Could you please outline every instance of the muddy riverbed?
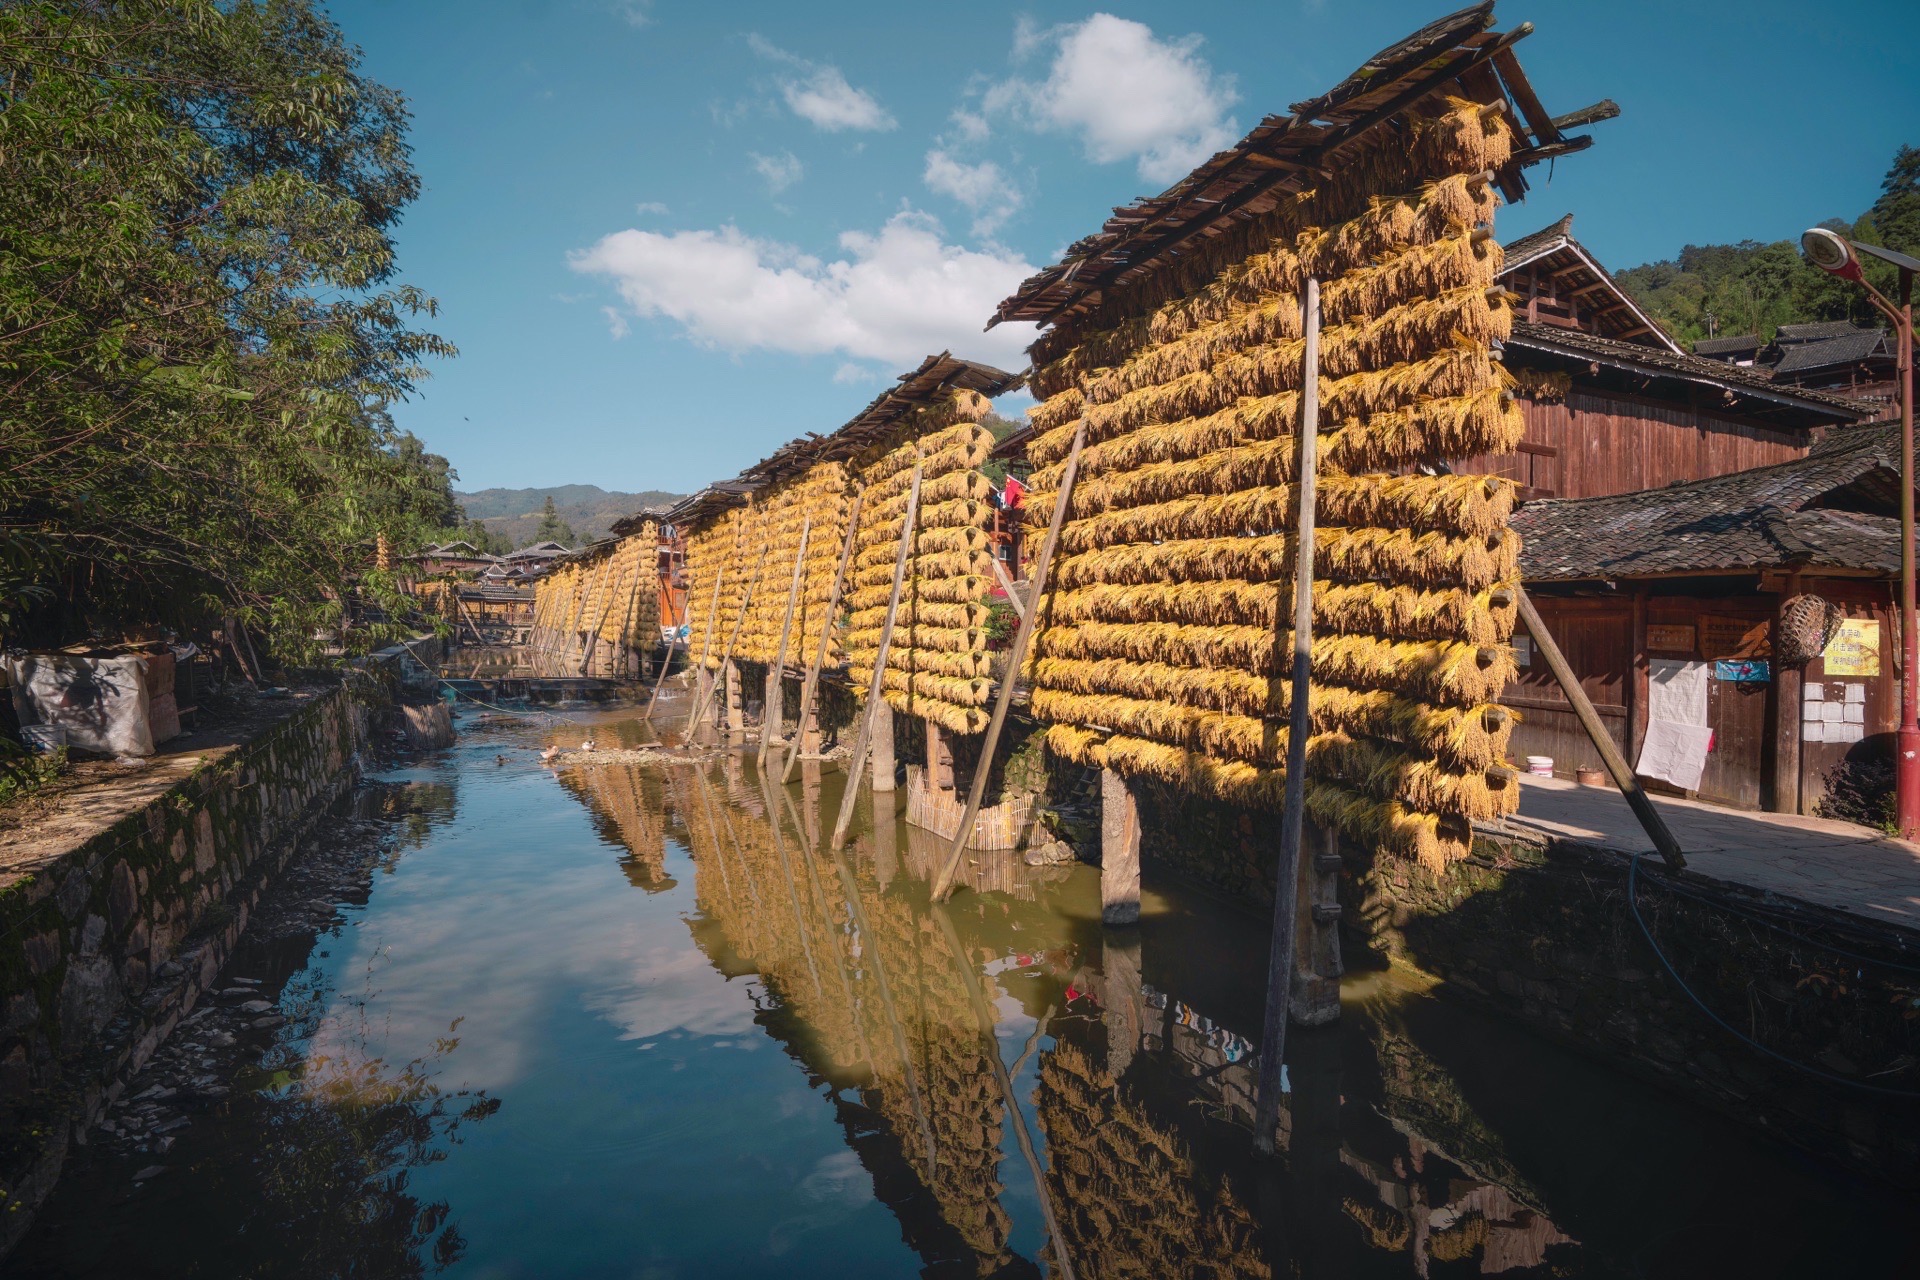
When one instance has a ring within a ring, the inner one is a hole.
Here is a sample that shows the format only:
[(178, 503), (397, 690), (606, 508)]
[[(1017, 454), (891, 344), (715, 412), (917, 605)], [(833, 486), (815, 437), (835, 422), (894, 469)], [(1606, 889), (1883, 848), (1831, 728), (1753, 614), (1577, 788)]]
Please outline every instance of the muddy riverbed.
[[(789, 789), (757, 774), (750, 752), (671, 762), (636, 753), (657, 741), (632, 708), (552, 718), (463, 709), (455, 747), (379, 774), (271, 896), (207, 1003), (125, 1095), (5, 1268), (17, 1277), (1299, 1276), (1773, 1276), (1913, 1274), (1913, 1201), (1804, 1161), (1740, 1129), (1387, 973), (1350, 976), (1339, 1026), (1293, 1035), (1283, 1157), (1256, 1162), (1248, 1134), (1266, 942), (1258, 917), (1150, 875), (1138, 929), (1100, 927), (1097, 870), (985, 854), (968, 870), (975, 888), (933, 909), (925, 885), (938, 843), (868, 806), (844, 857), (824, 852), (841, 775), (809, 765)], [(602, 759), (540, 755), (593, 737)]]

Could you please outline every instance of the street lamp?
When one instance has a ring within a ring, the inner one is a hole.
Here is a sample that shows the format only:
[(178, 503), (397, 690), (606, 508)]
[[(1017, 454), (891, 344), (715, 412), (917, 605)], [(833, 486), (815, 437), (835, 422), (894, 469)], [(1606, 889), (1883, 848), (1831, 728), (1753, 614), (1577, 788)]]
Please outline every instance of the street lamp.
[[(1907, 255), (1849, 240), (1826, 228), (1812, 228), (1803, 233), (1801, 243), (1807, 259), (1819, 269), (1859, 285), (1872, 303), (1893, 325), (1897, 336), (1902, 428), (1901, 467), (1901, 707), (1896, 739), (1896, 826), (1905, 839), (1920, 839), (1920, 684), (1916, 684), (1916, 668), (1920, 666), (1920, 635), (1916, 635), (1916, 612), (1913, 378), (1913, 283), (1920, 261)], [(1858, 256), (1861, 252), (1890, 263), (1898, 269), (1900, 301), (1897, 305), (1866, 281)]]

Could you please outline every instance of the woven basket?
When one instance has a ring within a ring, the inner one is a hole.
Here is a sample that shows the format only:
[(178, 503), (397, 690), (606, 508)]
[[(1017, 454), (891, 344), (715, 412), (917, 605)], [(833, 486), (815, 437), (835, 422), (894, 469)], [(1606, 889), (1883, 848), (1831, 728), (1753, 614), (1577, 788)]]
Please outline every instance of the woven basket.
[(1776, 660), (1785, 663), (1805, 663), (1821, 655), (1837, 630), (1845, 613), (1832, 602), (1813, 594), (1804, 594), (1787, 599), (1781, 607), (1779, 633), (1774, 639), (1774, 655)]

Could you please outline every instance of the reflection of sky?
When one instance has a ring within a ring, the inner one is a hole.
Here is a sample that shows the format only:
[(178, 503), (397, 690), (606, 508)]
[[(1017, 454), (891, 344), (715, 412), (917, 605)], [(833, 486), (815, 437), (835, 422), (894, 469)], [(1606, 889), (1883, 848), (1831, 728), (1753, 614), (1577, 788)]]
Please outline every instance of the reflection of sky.
[(678, 887), (653, 895), (632, 888), (585, 807), (550, 775), (518, 760), (496, 766), (502, 739), (491, 734), (413, 775), (459, 771), (459, 810), (376, 883), (372, 902), (321, 948), (338, 990), (317, 1047), (342, 1046), (364, 1017), (368, 1052), (399, 1063), (425, 1052), (458, 1016), (459, 1047), (442, 1063), (442, 1084), (486, 1089), (504, 1103), (498, 1115), (467, 1129), (447, 1161), (415, 1173), (422, 1194), (447, 1198), (472, 1248), (453, 1274), (526, 1277), (564, 1274), (692, 1276), (739, 1274), (899, 1275), (919, 1268), (846, 1141), (829, 1100), (754, 1022), (758, 982), (721, 976), (691, 938), (684, 917), (696, 910), (689, 856), (669, 839), (665, 853)]

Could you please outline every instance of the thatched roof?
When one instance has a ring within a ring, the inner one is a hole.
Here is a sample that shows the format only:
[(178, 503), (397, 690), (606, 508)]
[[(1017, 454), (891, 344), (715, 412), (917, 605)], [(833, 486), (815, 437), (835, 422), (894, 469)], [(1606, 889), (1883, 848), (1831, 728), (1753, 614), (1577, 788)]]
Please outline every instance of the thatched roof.
[(1772, 568), (1801, 568), (1877, 576), (1897, 573), (1901, 559), (1898, 512), (1900, 445), (1899, 424), (1883, 423), (1837, 430), (1808, 458), (1680, 485), (1598, 498), (1531, 502), (1514, 515), (1511, 526), (1521, 535), (1521, 569), (1526, 581), (1562, 581), (1746, 573)]
[(890, 442), (916, 410), (931, 406), (957, 390), (972, 390), (991, 399), (1012, 391), (1024, 383), (1025, 373), (1014, 374), (944, 352), (930, 356), (841, 427), (829, 434), (811, 433), (787, 443), (768, 457), (742, 470), (734, 480), (714, 484), (672, 506), (660, 518), (687, 532), (698, 530), (727, 509), (742, 504), (750, 493), (800, 475), (818, 463), (848, 459), (873, 446)]
[(1585, 149), (1591, 137), (1567, 135), (1563, 130), (1619, 114), (1610, 101), (1558, 118), (1546, 114), (1511, 49), (1533, 29), (1526, 22), (1506, 33), (1492, 31), (1494, 0), (1485, 1), (1439, 20), (1375, 55), (1328, 93), (1291, 106), (1289, 115), (1269, 115), (1233, 148), (1215, 155), (1165, 192), (1118, 209), (1099, 232), (1072, 245), (1061, 262), (1034, 275), (998, 308), (992, 322), (1023, 320), (1047, 324), (1098, 304), (1106, 290), (1130, 281), (1237, 225), (1272, 209), (1286, 196), (1312, 187), (1341, 163), (1344, 149), (1437, 93), (1501, 105), (1520, 145), (1494, 180), (1510, 203), (1523, 199), (1527, 186), (1521, 170), (1540, 161)]

